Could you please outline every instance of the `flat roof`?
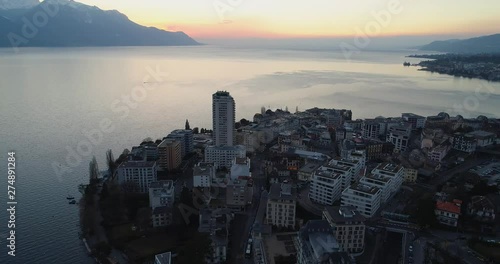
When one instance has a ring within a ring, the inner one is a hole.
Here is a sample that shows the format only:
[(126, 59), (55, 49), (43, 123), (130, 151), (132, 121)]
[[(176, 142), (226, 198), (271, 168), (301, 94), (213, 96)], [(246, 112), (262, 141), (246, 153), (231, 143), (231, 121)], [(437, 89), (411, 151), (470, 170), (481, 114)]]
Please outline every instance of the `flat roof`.
[(381, 171), (386, 171), (394, 173), (397, 173), (402, 167), (403, 166), (387, 162), (385, 162), (380, 164), (374, 169), (383, 170)]
[(475, 131), (468, 133), (465, 135), (470, 135), (475, 137), (478, 138), (485, 138), (496, 137), (496, 134), (490, 132), (479, 130)]
[(119, 167), (138, 168), (148, 167), (152, 167), (156, 165), (156, 162), (154, 161), (138, 161), (134, 160), (130, 161), (131, 160), (121, 163)]
[(349, 188), (353, 190), (373, 195), (380, 191), (380, 188), (360, 183), (356, 183), (358, 184), (355, 184), (350, 187)]
[[(286, 186), (285, 185), (282, 189), (282, 184), (278, 183), (273, 183), (271, 186), (269, 195), (269, 199), (272, 200), (280, 200), (278, 199), (287, 200), (295, 200), (294, 193), (292, 189), (290, 184), (283, 184), (286, 185), (290, 185), (290, 187)], [(287, 192), (288, 190), (290, 193), (289, 195)]]
[(412, 113), (402, 113), (402, 117), (410, 117), (421, 118), (425, 118), (425, 117)]
[(334, 207), (332, 206), (329, 206), (325, 207), (324, 212), (331, 218), (333, 222), (337, 223), (354, 222), (363, 222), (367, 219), (357, 211), (356, 207), (352, 206), (338, 206)]
[(364, 176), (367, 178), (374, 179), (385, 182), (389, 182), (391, 179), (392, 178), (383, 175), (377, 174), (368, 173), (368, 174)]
[(324, 177), (333, 178), (331, 179), (336, 179), (341, 177), (341, 174), (337, 173), (333, 171), (323, 170), (320, 169), (316, 171), (315, 174), (316, 175)]
[(176, 141), (179, 145), (180, 143), (180, 141), (176, 139), (170, 138), (166, 138), (158, 145), (159, 149), (161, 147), (165, 147), (176, 143)]
[(322, 166), (322, 164), (317, 162), (311, 162), (307, 163), (298, 170), (307, 173), (311, 173), (318, 169), (318, 168)]
[(164, 180), (162, 181), (153, 182), (150, 184), (150, 188), (162, 188), (171, 189), (173, 186), (173, 181), (171, 180)]

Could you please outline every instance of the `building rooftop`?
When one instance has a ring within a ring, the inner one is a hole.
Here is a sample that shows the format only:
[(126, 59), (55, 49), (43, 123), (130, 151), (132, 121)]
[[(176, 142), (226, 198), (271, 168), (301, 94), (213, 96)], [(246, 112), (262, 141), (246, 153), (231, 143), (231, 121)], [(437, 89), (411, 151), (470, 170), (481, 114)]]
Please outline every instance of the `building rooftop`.
[(402, 117), (406, 117), (421, 118), (425, 118), (425, 117), (412, 113), (402, 113)]
[(162, 181), (152, 182), (149, 187), (152, 188), (162, 188), (169, 189), (173, 188), (173, 181), (171, 180), (164, 180)]
[(453, 200), (456, 201), (455, 203), (451, 202), (447, 202), (437, 201), (436, 204), (436, 209), (439, 210), (443, 211), (457, 214), (461, 214), (461, 201), (459, 200)]
[(299, 171), (306, 173), (312, 173), (318, 169), (322, 164), (318, 162), (310, 162), (301, 167)]
[(160, 148), (166, 147), (169, 146), (176, 144), (180, 144), (180, 141), (176, 139), (170, 138), (166, 138), (157, 146)]
[(383, 175), (377, 174), (367, 173), (369, 174), (365, 175), (366, 178), (373, 179), (384, 182), (388, 183), (387, 182), (391, 181), (391, 178)]
[(386, 162), (378, 165), (375, 169), (378, 170), (376, 169), (383, 171), (392, 172), (390, 173), (395, 173), (399, 172), (402, 168), (402, 166), (400, 165), (395, 164), (387, 162)]
[(311, 254), (307, 257), (312, 257), (316, 260), (322, 261), (328, 258), (330, 254), (339, 251), (339, 244), (333, 235), (333, 230), (327, 221), (323, 220), (309, 220), (306, 225), (301, 228), (299, 232), (299, 238), (301, 241), (304, 248), (303, 252)]
[(341, 224), (349, 222), (363, 222), (365, 221), (365, 217), (358, 212), (355, 206), (345, 206), (337, 207), (327, 206), (324, 210), (324, 215), (326, 214), (331, 220), (332, 222), (336, 223)]
[(348, 172), (351, 168), (351, 166), (348, 166), (340, 164), (333, 164), (329, 163), (329, 164), (324, 166), (325, 168), (334, 170), (335, 171)]
[(472, 136), (479, 139), (489, 138), (496, 137), (496, 134), (490, 132), (479, 130), (465, 134), (471, 136)]
[(470, 209), (481, 210), (495, 210), (496, 208), (492, 202), (491, 200), (484, 196), (473, 196), (468, 206)]
[(226, 151), (224, 150), (233, 151), (246, 151), (246, 147), (242, 145), (227, 146), (225, 145), (221, 146), (217, 146), (211, 145), (213, 146), (207, 146), (207, 149), (213, 149), (221, 151)]
[(269, 200), (295, 200), (295, 194), (292, 189), (290, 184), (282, 183), (284, 184), (275, 183), (271, 185), (269, 196)]
[(322, 170), (321, 168), (317, 170), (316, 169), (315, 175), (322, 176), (322, 177), (326, 177), (330, 178), (335, 179), (341, 178), (341, 174), (337, 173), (332, 170)]
[(212, 95), (215, 96), (226, 96), (231, 97), (229, 92), (225, 91), (217, 91), (217, 92)]
[(377, 194), (375, 193), (380, 192), (380, 189), (377, 187), (375, 187), (360, 183), (359, 183), (351, 185), (352, 186), (348, 188), (350, 189), (372, 195)]
[(119, 168), (142, 168), (149, 167), (147, 168), (153, 167), (157, 164), (156, 163), (155, 161), (138, 161), (134, 160), (130, 161), (126, 161), (120, 164)]

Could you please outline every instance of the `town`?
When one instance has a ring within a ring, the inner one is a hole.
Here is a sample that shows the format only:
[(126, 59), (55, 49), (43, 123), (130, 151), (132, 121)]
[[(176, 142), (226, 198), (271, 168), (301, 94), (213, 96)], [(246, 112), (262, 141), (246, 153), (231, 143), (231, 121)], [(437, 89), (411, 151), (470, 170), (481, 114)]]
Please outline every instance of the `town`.
[[(482, 79), (495, 82), (500, 81), (500, 56), (497, 54), (433, 54), (431, 55), (412, 55), (407, 57), (418, 58), (432, 59), (424, 61), (414, 65), (423, 67), (419, 70), (434, 72), (461, 77)], [(411, 66), (406, 64), (405, 64), (405, 66)]]
[(212, 95), (212, 128), (191, 128), (187, 119), (183, 129), (174, 130), (157, 140), (147, 138), (138, 145), (126, 150), (116, 160), (110, 150), (107, 154), (108, 169), (100, 173), (95, 158), (90, 164), (89, 184), (81, 186), (83, 196), (80, 202), (82, 235), (90, 254), (100, 263), (257, 263), (261, 264), (310, 263), (500, 263), (499, 223), (496, 215), (500, 201), (498, 186), (500, 182), (500, 120), (480, 116), (473, 118), (455, 117), (445, 113), (425, 117), (412, 113), (402, 113), (395, 117), (378, 117), (371, 119), (353, 119), (352, 111), (344, 109), (312, 109), (290, 112), (288, 108), (274, 110), (263, 108), (250, 119), (235, 120), (236, 100), (226, 91), (218, 91)]

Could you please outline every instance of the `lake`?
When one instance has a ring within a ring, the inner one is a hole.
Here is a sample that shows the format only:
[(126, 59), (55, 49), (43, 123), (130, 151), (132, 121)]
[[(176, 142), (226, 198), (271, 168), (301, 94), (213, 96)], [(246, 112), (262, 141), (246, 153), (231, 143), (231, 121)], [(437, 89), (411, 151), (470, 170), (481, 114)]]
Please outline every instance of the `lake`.
[[(192, 127), (211, 128), (211, 95), (218, 90), (228, 90), (235, 99), (237, 119), (245, 118), (250, 119), (263, 107), (304, 110), (313, 107), (344, 108), (353, 110), (353, 118), (367, 118), (379, 116), (399, 116), (403, 112), (412, 112), (422, 115), (434, 115), (445, 110), (451, 115), (500, 117), (500, 84), (423, 72), (414, 67), (403, 67), (403, 61), (418, 62), (418, 59), (404, 58), (415, 51), (375, 52), (364, 51), (347, 61), (341, 52), (329, 52), (269, 49), (245, 49), (210, 46), (193, 47), (52, 48), (30, 48), (13, 55), (10, 49), (0, 49), (0, 151), (0, 171), (7, 172), (7, 151), (16, 151), (16, 201), (16, 258), (8, 258), (4, 243), (0, 263), (92, 263), (78, 237), (78, 207), (67, 203), (66, 196), (70, 194), (79, 197), (77, 185), (88, 181), (88, 163), (95, 154), (101, 169), (105, 169), (105, 150), (112, 149), (116, 158), (123, 149), (139, 144), (145, 137), (158, 138), (166, 136), (171, 130), (184, 127), (184, 120), (188, 119)], [(6, 175), (1, 184), (0, 200), (7, 201)], [(6, 203), (0, 218), (0, 225), (7, 225)], [(1, 237), (5, 244), (7, 235), (2, 228)]]

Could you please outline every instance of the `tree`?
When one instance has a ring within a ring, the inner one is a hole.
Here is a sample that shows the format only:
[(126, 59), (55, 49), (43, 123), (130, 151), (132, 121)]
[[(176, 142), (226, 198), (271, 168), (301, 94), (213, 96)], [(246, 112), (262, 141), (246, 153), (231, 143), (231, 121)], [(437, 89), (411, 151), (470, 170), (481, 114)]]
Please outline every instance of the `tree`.
[(98, 180), (99, 170), (97, 162), (95, 156), (93, 156), (93, 158), (91, 162), (89, 164), (89, 181), (90, 185), (96, 184)]
[(250, 121), (244, 118), (240, 120), (241, 127), (242, 126), (248, 126), (250, 123)]
[(192, 131), (193, 131), (193, 134), (199, 134), (199, 128), (198, 127), (194, 127)]
[(486, 183), (485, 181), (481, 180), (476, 184), (475, 184), (471, 191), (470, 190), (470, 194), (474, 196), (478, 195), (480, 196), (484, 196), (488, 194), (497, 192), (498, 191), (498, 187), (495, 185), (491, 186)]
[(206, 133), (206, 130), (203, 128), (201, 128), (200, 133), (202, 134)]
[(185, 126), (185, 130), (191, 130), (190, 127), (190, 125), (188, 119), (186, 119)]
[(434, 200), (430, 197), (425, 197), (421, 199), (420, 199), (417, 204), (417, 209), (415, 213), (416, 214), (415, 216), (418, 224), (422, 227), (434, 227), (437, 225), (437, 221), (435, 213), (435, 204)]
[(141, 144), (142, 145), (148, 143), (152, 143), (153, 141), (154, 140), (150, 137), (148, 137), (144, 139), (143, 140)]
[(115, 161), (114, 156), (111, 149), (108, 149), (107, 153), (106, 151), (106, 156), (108, 168), (109, 176), (111, 176), (111, 178), (114, 174), (117, 166)]
[(195, 233), (194, 237), (186, 241), (184, 245), (179, 249), (178, 255), (176, 263), (181, 264), (206, 263), (206, 258), (210, 256), (213, 251), (212, 244), (209, 234), (203, 233)]

